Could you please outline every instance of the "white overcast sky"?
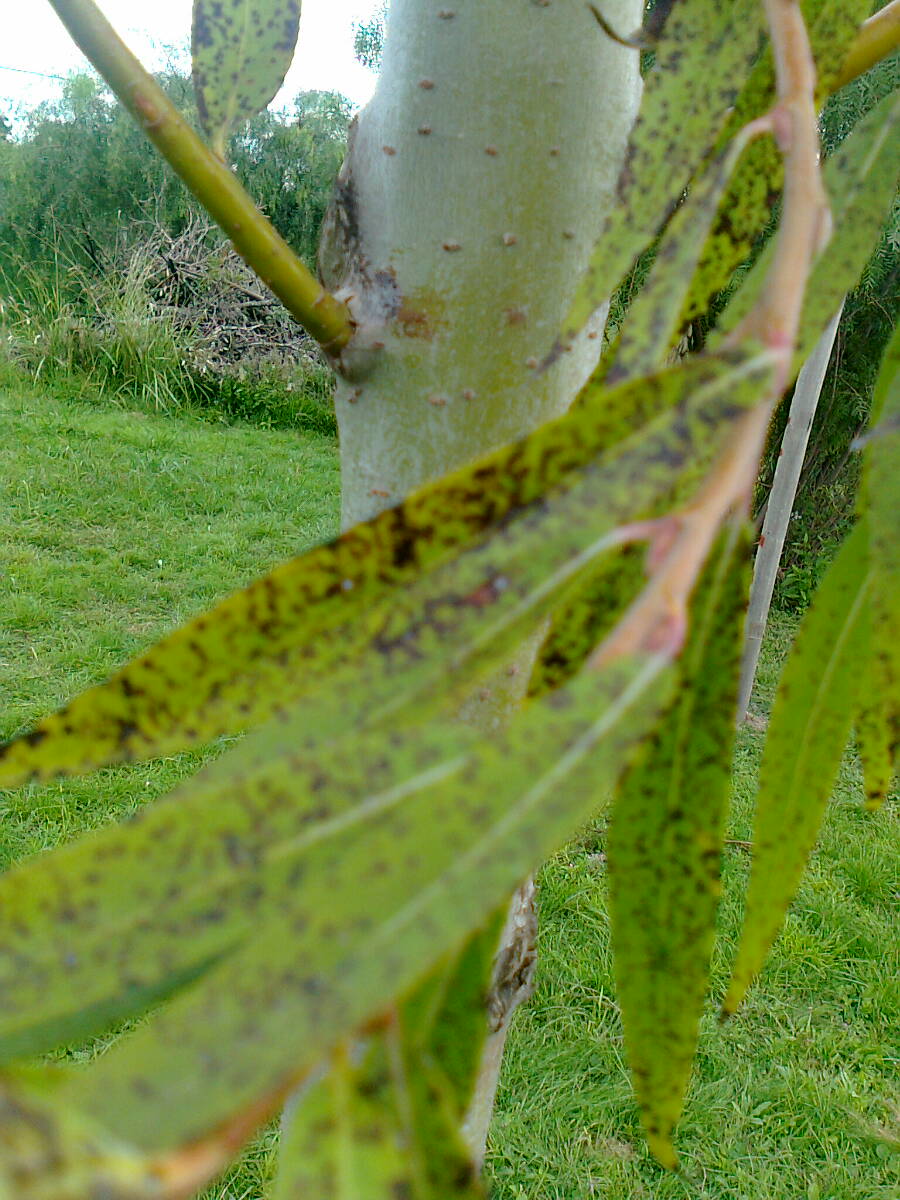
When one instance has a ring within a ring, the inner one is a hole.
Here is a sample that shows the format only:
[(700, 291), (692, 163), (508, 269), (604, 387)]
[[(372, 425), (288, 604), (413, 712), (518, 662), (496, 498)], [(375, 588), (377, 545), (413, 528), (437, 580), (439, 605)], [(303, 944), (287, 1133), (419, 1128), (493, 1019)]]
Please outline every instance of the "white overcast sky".
[[(378, 0), (303, 0), (298, 48), (284, 88), (274, 103), (287, 102), (300, 90), (329, 89), (340, 91), (358, 105), (366, 102), (374, 86), (374, 75), (356, 62), (353, 53), (353, 22), (368, 19), (379, 6)], [(10, 68), (62, 76), (86, 64), (47, 0), (22, 0), (4, 5), (3, 32), (0, 47), (0, 114), (21, 103), (30, 104), (59, 95), (60, 84), (52, 79), (18, 73)], [(152, 69), (165, 61), (165, 47), (186, 47), (190, 37), (192, 0), (100, 0), (100, 7), (133, 50)]]

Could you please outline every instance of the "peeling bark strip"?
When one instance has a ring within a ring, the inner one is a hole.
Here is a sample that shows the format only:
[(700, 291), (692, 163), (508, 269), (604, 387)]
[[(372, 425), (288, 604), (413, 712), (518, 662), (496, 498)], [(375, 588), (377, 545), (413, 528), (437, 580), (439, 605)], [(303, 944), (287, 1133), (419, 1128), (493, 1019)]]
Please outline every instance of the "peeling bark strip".
[(298, 36), (301, 7), (300, 0), (194, 0), (192, 31), (193, 73), (199, 116), (216, 152), (224, 159), (229, 137), (240, 124), (266, 107), (280, 88), (292, 60)]

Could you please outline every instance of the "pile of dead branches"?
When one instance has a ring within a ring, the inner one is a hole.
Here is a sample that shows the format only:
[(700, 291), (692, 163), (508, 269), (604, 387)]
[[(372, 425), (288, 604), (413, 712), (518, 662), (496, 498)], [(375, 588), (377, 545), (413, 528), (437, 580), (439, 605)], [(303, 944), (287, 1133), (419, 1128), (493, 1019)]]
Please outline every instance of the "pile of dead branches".
[(116, 248), (114, 270), (129, 279), (141, 278), (147, 297), (159, 318), (169, 321), (192, 348), (193, 369), (217, 375), (247, 374), (274, 368), (290, 373), (298, 367), (322, 362), (318, 347), (210, 224), (194, 216), (177, 236), (155, 223), (134, 227), (127, 240)]

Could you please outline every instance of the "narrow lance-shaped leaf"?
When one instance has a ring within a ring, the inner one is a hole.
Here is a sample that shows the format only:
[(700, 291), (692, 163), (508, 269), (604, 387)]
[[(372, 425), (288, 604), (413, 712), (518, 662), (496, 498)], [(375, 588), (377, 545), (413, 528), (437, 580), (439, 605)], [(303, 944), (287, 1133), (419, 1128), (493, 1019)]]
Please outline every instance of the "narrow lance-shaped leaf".
[(240, 124), (266, 107), (281, 87), (293, 56), (298, 34), (301, 6), (300, 0), (194, 0), (192, 31), (193, 76), (198, 108), (202, 123), (214, 150), (224, 159), (229, 137)]
[[(824, 181), (829, 197), (834, 225), (833, 236), (815, 265), (807, 288), (794, 361), (795, 372), (801, 367), (846, 294), (854, 287), (875, 246), (896, 193), (900, 158), (900, 96), (894, 95), (885, 98), (866, 116), (824, 166)], [(776, 247), (771, 243), (756, 263), (724, 313), (710, 345), (722, 344), (759, 301)]]
[[(429, 1085), (430, 1065), (411, 1055), (394, 1013), (376, 1032), (338, 1052), (327, 1074), (292, 1110), (280, 1156), (273, 1200), (394, 1200), (401, 1196), (410, 1200), (440, 1200), (444, 1197), (476, 1197), (484, 1194), (475, 1179), (459, 1134), (440, 1105), (437, 1090)], [(436, 1188), (429, 1176), (441, 1173)]]
[[(706, 311), (713, 296), (728, 285), (735, 271), (750, 255), (756, 240), (769, 223), (783, 183), (783, 167), (780, 152), (770, 138), (750, 144), (736, 171), (693, 280), (681, 317), (681, 324)], [(805, 0), (801, 5), (809, 33), (817, 67), (817, 97), (820, 105), (830, 93), (833, 82), (845, 60), (847, 51), (861, 23), (871, 12), (870, 0)], [(754, 71), (729, 123), (729, 134), (737, 132), (744, 124), (763, 113), (775, 100), (772, 54), (768, 53)]]
[(645, 92), (618, 187), (618, 199), (564, 324), (561, 342), (564, 346), (581, 330), (671, 214), (695, 170), (712, 149), (758, 53), (762, 37), (763, 8), (753, 0), (681, 0), (673, 8), (656, 49), (656, 63), (645, 82)]
[[(190, 787), (135, 819), (131, 831), (113, 831), (12, 872), (0, 882), (0, 907), (7, 919), (0, 960), (0, 1053), (38, 1052), (59, 1039), (83, 1034), (172, 990), (243, 940), (270, 892), (256, 876), (268, 855), (286, 840), (293, 854), (305, 843), (311, 813), (321, 812), (321, 789), (341, 780), (339, 813), (381, 789), (396, 799), (394, 771), (424, 781), (444, 760), (404, 749), (389, 752), (400, 708), (395, 693), (411, 695), (429, 680), (432, 692), (406, 717), (419, 721), (445, 697), (454, 653), (470, 652), (484, 667), (513, 631), (552, 606), (561, 590), (595, 568), (621, 504), (627, 509), (669, 490), (675, 465), (707, 457), (698, 447), (717, 425), (722, 388), (728, 389), (728, 404), (751, 403), (769, 371), (765, 357), (747, 362), (744, 378), (731, 372), (698, 393), (610, 461), (599, 460), (578, 487), (544, 501), (536, 513), (526, 512), (496, 536), (412, 587), (389, 615), (373, 653), (342, 673), (335, 673), (291, 722), (291, 741), (282, 744), (273, 733), (230, 751)], [(593, 644), (589, 624), (581, 631), (585, 644), (568, 646), (567, 653), (577, 663)], [(394, 716), (388, 726), (379, 721), (382, 706)], [(110, 939), (117, 939), (122, 957), (110, 955)], [(277, 803), (264, 795), (273, 785), (280, 791)], [(714, 437), (727, 437), (727, 423)]]
[(861, 681), (859, 688), (859, 704), (855, 722), (857, 746), (862, 767), (866, 807), (875, 812), (886, 801), (894, 775), (892, 748), (890, 690), (886, 668), (886, 656), (875, 656), (872, 623), (872, 604), (870, 599), (862, 616), (864, 649), (859, 666)]
[(281, 1148), (274, 1200), (304, 1200), (309, 1196), (347, 1200), (394, 1200), (400, 1194), (412, 1200), (441, 1200), (445, 1196), (482, 1196), (460, 1130), (487, 1028), (483, 999), (503, 915), (471, 938), (464, 950), (438, 966), (410, 997), (384, 1015), (359, 1038), (339, 1048), (325, 1077), (306, 1087), (291, 1110), (286, 1137)]
[(82, 1200), (86, 1197), (107, 1197), (111, 1200), (159, 1200), (163, 1195), (162, 1179), (147, 1158), (109, 1135), (106, 1131), (59, 1100), (53, 1075), (34, 1070), (5, 1073), (0, 1079), (0, 1196), (5, 1200)]
[[(613, 508), (632, 519), (653, 492), (672, 484), (679, 469), (666, 463), (705, 462), (701, 444), (715, 444), (705, 430), (726, 430), (729, 412), (753, 401), (768, 372), (768, 364), (751, 349), (696, 360), (610, 392), (610, 416), (603, 416), (604, 394), (597, 388), (583, 407), (525, 439), (412, 495), (405, 503), (284, 565), (175, 632), (100, 686), (90, 689), (31, 732), (0, 748), (0, 787), (175, 751), (259, 723), (325, 683), (335, 692), (341, 666), (348, 681), (360, 653), (374, 643), (408, 659), (417, 648), (402, 625), (416, 597), (403, 588), (431, 567), (448, 560), (466, 542), (519, 512), (527, 523), (540, 519), (540, 498), (581, 482), (589, 524), (568, 528), (575, 510), (550, 517), (562, 539), (558, 545), (535, 529), (532, 541), (543, 548), (537, 558), (520, 564), (534, 578), (547, 570), (547, 554), (566, 557), (577, 528), (590, 535), (580, 548), (616, 524)], [(458, 588), (447, 619), (476, 614), (483, 599), (510, 610), (517, 599), (512, 589), (501, 595), (483, 590), (492, 577), (473, 568), (469, 602)], [(656, 441), (635, 433), (637, 457), (621, 446), (612, 460), (601, 456), (609, 438), (620, 438), (624, 412), (638, 425), (662, 416)], [(348, 686), (336, 713), (347, 729), (370, 699)], [(700, 416), (685, 423), (685, 413)]]
[[(377, 793), (365, 789), (348, 810), (344, 774), (353, 779), (352, 746), (304, 807), (296, 798), (297, 779), (270, 765), (290, 752), (291, 730), (285, 727), (254, 774), (235, 780), (222, 768), (211, 802), (237, 790), (249, 811), (261, 814), (283, 804), (305, 808), (307, 831), (254, 852), (253, 828), (236, 826), (230, 848), (234, 860), (247, 848), (244, 870), (261, 894), (251, 933), (218, 966), (63, 1086), (70, 1101), (136, 1144), (163, 1152), (203, 1136), (249, 1106), (279, 1101), (291, 1079), (302, 1077), (332, 1045), (386, 1009), (503, 902), (504, 898), (602, 802), (631, 749), (667, 696), (664, 661), (645, 657), (598, 676), (588, 672), (545, 701), (530, 706), (502, 733), (466, 749), (460, 730), (431, 725), (394, 734), (368, 762), (369, 769), (394, 783)], [(210, 841), (195, 818), (191, 846), (173, 859), (177, 870), (158, 883), (144, 870), (132, 892), (155, 887), (178, 913), (183, 864), (189, 879), (209, 869)], [(129, 971), (143, 964), (141, 944), (154, 956), (161, 944), (174, 955), (182, 942), (177, 923), (156, 924), (136, 940), (108, 930), (106, 954)], [(80, 938), (66, 927), (58, 929), (57, 964), (42, 964), (48, 987), (67, 989), (65, 959), (79, 951)], [(170, 808), (161, 821), (150, 809), (143, 827), (121, 830), (136, 852), (152, 850), (179, 809)], [(79, 921), (101, 887), (70, 896)], [(101, 874), (118, 870), (108, 852), (96, 863)]]
[(649, 277), (629, 309), (617, 341), (614, 360), (606, 375), (606, 384), (653, 372), (664, 362), (670, 350), (686, 294), (724, 191), (745, 142), (741, 137), (721, 153), (692, 186), (687, 198), (669, 223), (661, 239)]
[(620, 784), (613, 807), (608, 842), (611, 918), (617, 995), (621, 1005), (627, 1053), (650, 1149), (664, 1166), (674, 1167), (678, 1161), (670, 1138), (681, 1113), (694, 1056), (707, 985), (720, 883), (720, 860), (730, 788), (730, 774), (744, 617), (748, 592), (749, 538), (745, 530), (726, 532), (698, 584), (692, 603), (689, 639), (679, 663), (676, 694), (638, 760)]
[(886, 795), (891, 783), (891, 762), (895, 769), (900, 761), (900, 331), (896, 331), (886, 352), (874, 394), (870, 426), (876, 434), (865, 446), (860, 505), (867, 534), (872, 583), (868, 648), (870, 694), (864, 695), (858, 732), (866, 775), (867, 796), (874, 808)]
[(865, 531), (858, 525), (846, 540), (817, 591), (783, 671), (771, 717), (760, 773), (754, 829), (754, 857), (747, 897), (743, 931), (724, 1008), (727, 1014), (735, 1011), (779, 932), (813, 846), (835, 781), (856, 710), (860, 657), (864, 650), (864, 616), (871, 585)]

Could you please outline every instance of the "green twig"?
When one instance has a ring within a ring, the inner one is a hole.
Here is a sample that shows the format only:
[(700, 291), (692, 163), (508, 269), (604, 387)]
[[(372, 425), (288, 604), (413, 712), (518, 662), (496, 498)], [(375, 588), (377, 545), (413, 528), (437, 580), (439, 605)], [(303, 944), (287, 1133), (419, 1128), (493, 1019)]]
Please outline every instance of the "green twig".
[(203, 207), (230, 238), (238, 252), (293, 316), (330, 354), (338, 354), (350, 339), (354, 328), (347, 307), (326, 291), (254, 204), (233, 173), (200, 138), (120, 38), (92, 0), (51, 0), (52, 5), (79, 47)]

